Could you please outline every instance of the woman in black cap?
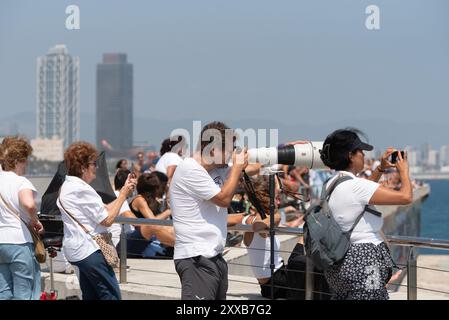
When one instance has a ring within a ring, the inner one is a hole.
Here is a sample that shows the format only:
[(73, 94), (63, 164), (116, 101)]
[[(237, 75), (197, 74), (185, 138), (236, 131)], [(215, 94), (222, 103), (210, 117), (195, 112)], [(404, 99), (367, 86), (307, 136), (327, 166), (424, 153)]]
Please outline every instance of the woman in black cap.
[[(390, 148), (382, 155), (381, 163), (367, 180), (356, 176), (364, 169), (364, 150), (371, 151), (374, 147), (361, 141), (359, 137), (359, 131), (354, 129), (343, 129), (331, 133), (324, 142), (322, 151), (320, 150), (321, 158), (325, 165), (337, 171), (337, 175), (327, 182), (326, 187), (330, 186), (335, 179), (340, 176), (348, 176), (350, 179), (338, 184), (334, 190), (329, 200), (329, 206), (336, 221), (345, 232), (355, 225), (350, 239), (351, 245), (345, 257), (341, 263), (326, 270), (325, 275), (328, 282), (335, 295), (333, 299), (358, 299), (381, 300), (388, 299), (388, 293), (385, 287), (392, 275), (393, 262), (381, 231), (383, 223), (382, 215), (377, 215), (370, 210), (366, 211), (368, 205), (405, 205), (411, 203), (413, 197), (409, 174), (408, 161), (398, 152), (398, 161), (394, 164), (387, 160), (396, 149)], [(402, 185), (400, 190), (393, 190), (382, 186), (377, 183), (385, 170), (393, 167), (397, 169), (401, 178)], [(359, 222), (355, 221), (361, 216)]]

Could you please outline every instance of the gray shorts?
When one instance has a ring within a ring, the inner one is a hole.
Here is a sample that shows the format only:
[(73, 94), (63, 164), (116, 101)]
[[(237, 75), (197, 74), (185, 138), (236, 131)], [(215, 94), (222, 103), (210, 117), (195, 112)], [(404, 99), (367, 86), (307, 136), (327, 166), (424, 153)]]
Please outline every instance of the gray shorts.
[(212, 258), (206, 258), (203, 256), (199, 256), (183, 259), (175, 260), (175, 267), (181, 281), (182, 287), (182, 300), (226, 300), (226, 295), (228, 287), (228, 269), (226, 261), (223, 258), (221, 254), (220, 254)]

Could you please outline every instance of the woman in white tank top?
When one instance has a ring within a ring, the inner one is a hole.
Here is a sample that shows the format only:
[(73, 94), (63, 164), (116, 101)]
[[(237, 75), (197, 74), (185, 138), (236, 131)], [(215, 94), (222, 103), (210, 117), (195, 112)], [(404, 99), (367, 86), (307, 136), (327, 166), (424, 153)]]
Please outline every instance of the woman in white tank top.
[[(270, 282), (271, 278), (270, 259), (270, 252), (271, 244), (270, 237), (266, 234), (254, 232), (246, 232), (244, 235), (244, 243), (247, 248), (248, 254), (253, 271), (261, 287), (261, 295), (267, 298), (271, 298), (271, 287)], [(270, 200), (269, 196), (268, 181), (267, 176), (260, 176), (252, 179), (256, 195), (267, 216), (264, 220), (252, 205), (251, 210), (251, 214), (245, 217), (242, 222), (244, 224), (253, 225), (253, 230), (261, 230), (270, 226), (269, 205)], [(274, 247), (275, 252), (274, 259), (275, 266), (274, 279), (275, 286), (274, 293), (274, 298), (285, 298), (286, 291), (283, 287), (287, 287), (287, 273), (280, 255), (280, 241), (276, 236)], [(275, 226), (279, 225), (281, 218), (276, 206), (275, 211)], [(276, 188), (276, 196), (278, 193), (278, 188)]]

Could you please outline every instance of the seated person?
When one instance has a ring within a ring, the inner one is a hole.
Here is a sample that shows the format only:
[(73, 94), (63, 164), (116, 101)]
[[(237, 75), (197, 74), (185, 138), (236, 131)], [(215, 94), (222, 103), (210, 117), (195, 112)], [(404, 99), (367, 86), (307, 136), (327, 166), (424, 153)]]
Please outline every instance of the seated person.
[[(135, 231), (127, 235), (127, 245), (128, 257), (133, 258), (146, 258), (160, 256), (172, 257), (175, 238), (174, 234), (174, 230), (172, 226), (144, 225), (140, 226), (135, 226)], [(129, 205), (132, 212), (136, 218), (158, 219), (163, 220), (169, 218), (171, 213), (170, 209), (163, 207), (161, 200), (166, 190), (166, 185), (160, 177), (161, 173), (152, 172), (143, 174), (138, 178), (137, 185), (137, 196), (131, 201)]]
[[(275, 236), (275, 255), (274, 259), (275, 263), (274, 282), (274, 298), (295, 299), (305, 299), (305, 258), (302, 238), (300, 238), (289, 258), (288, 264), (286, 267), (280, 255), (280, 240)], [(271, 245), (270, 238), (267, 233), (246, 232), (244, 236), (244, 244), (246, 245), (250, 261), (253, 268), (253, 272), (261, 287), (261, 295), (266, 298), (271, 298), (271, 284), (270, 253)], [(253, 180), (253, 184), (256, 195), (267, 216), (266, 218), (262, 220), (259, 212), (253, 207), (251, 207), (251, 214), (245, 217), (242, 223), (253, 225), (253, 230), (260, 230), (263, 228), (268, 228), (270, 224), (269, 207), (270, 202), (268, 181), (266, 176), (260, 176)], [(318, 270), (314, 269), (314, 291), (322, 291), (323, 294), (315, 294), (314, 299), (330, 299), (329, 289), (323, 275), (318, 274)], [(279, 203), (279, 187), (276, 187), (276, 205), (274, 221), (276, 226), (278, 226), (281, 218), (277, 207)], [(260, 224), (257, 227), (253, 224)]]
[[(261, 295), (266, 298), (271, 298), (271, 289), (270, 282), (271, 278), (270, 259), (270, 246), (271, 248), (270, 238), (267, 234), (254, 232), (245, 232), (244, 237), (244, 243), (247, 248), (249, 258), (252, 266), (253, 272), (261, 287)], [(250, 209), (250, 214), (243, 219), (242, 223), (252, 225), (257, 221), (262, 223), (266, 226), (270, 225), (269, 206), (270, 201), (267, 176), (259, 176), (256, 178), (252, 178), (254, 189), (257, 197), (267, 216), (266, 218), (262, 220), (260, 214), (254, 207), (255, 203)], [(287, 287), (287, 272), (279, 252), (280, 248), (280, 240), (275, 236), (275, 255), (274, 260), (275, 264), (274, 281), (276, 287), (274, 290), (274, 298), (286, 298), (286, 289), (279, 287)], [(276, 207), (275, 218), (275, 224), (278, 225), (281, 219), (279, 212)], [(279, 195), (279, 188), (276, 188), (277, 195)]]

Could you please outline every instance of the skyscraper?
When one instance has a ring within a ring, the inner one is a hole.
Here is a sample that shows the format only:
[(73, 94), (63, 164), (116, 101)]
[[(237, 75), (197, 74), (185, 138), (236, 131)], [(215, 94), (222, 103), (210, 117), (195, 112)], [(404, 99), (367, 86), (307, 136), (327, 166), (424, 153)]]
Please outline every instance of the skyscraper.
[(79, 101), (79, 57), (73, 57), (68, 54), (68, 48), (64, 45), (56, 45), (48, 50), (48, 54), (37, 59), (37, 138), (42, 139), (61, 139), (65, 148), (73, 142), (79, 140), (80, 128)]
[(132, 147), (133, 141), (133, 65), (128, 63), (126, 54), (113, 53), (103, 54), (103, 63), (97, 64), (97, 79), (96, 130), (97, 146), (101, 148), (106, 145), (110, 145), (113, 149), (124, 149)]

